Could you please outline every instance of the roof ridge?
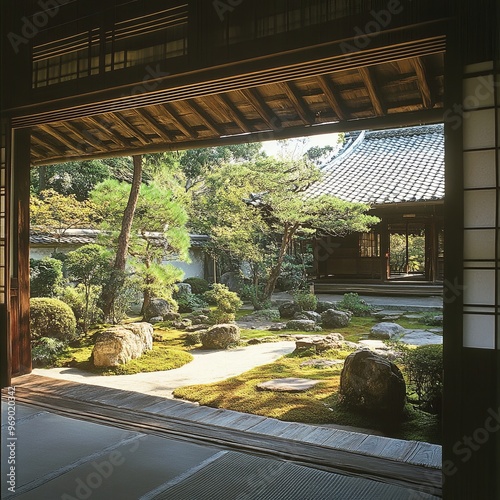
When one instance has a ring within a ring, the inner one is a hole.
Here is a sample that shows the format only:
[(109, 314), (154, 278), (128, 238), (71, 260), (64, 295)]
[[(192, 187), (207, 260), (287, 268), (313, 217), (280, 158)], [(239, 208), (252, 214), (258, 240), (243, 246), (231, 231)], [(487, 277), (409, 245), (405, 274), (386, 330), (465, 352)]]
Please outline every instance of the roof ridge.
[(420, 135), (438, 134), (442, 134), (444, 125), (442, 124), (434, 124), (432, 125), (422, 125), (410, 127), (403, 127), (394, 129), (374, 130), (367, 131), (366, 136), (367, 139), (371, 139), (395, 137), (406, 137)]

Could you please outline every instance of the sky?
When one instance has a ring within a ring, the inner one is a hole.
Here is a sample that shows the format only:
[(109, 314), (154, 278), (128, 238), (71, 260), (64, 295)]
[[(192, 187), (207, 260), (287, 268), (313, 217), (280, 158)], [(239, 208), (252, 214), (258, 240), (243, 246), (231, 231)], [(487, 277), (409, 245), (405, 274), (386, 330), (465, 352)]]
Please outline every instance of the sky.
[[(329, 145), (334, 147), (337, 143), (338, 134), (322, 134), (303, 138), (292, 139), (288, 141), (288, 146), (297, 154), (303, 154), (310, 148), (314, 146), (324, 146)], [(262, 143), (263, 148), (268, 155), (272, 155), (274, 156), (280, 153), (281, 146), (278, 141), (267, 141)]]

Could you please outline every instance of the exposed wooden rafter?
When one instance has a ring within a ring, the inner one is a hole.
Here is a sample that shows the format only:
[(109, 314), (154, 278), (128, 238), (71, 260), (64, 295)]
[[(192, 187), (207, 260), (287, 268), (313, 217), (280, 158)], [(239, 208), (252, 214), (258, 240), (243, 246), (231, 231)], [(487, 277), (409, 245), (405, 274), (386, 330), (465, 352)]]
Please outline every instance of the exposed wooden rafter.
[(412, 65), (414, 68), (417, 76), (419, 89), (421, 94), (424, 108), (429, 109), (433, 107), (434, 101), (431, 89), (425, 64), (422, 58), (418, 57), (411, 60)]
[(123, 118), (118, 112), (113, 115), (113, 122), (112, 126), (122, 132), (128, 132), (132, 137), (136, 137), (143, 145), (149, 145), (153, 141), (144, 134), (136, 127), (128, 121)]
[(37, 149), (38, 149), (47, 153), (51, 154), (53, 156), (58, 156), (60, 153), (45, 140), (41, 139), (36, 132), (32, 131), (31, 136), (31, 140), (32, 144), (36, 145)]
[(198, 133), (189, 126), (177, 112), (172, 105), (168, 104), (163, 104), (162, 106), (157, 106), (158, 110), (164, 114), (173, 124), (177, 129), (189, 139), (194, 139), (198, 137)]
[(307, 125), (314, 123), (314, 117), (307, 108), (302, 98), (295, 88), (292, 82), (283, 82), (280, 86), (291, 102), (294, 108), (301, 119)]
[(248, 89), (244, 89), (240, 91), (245, 99), (247, 99), (264, 121), (272, 130), (279, 130), (282, 128), (282, 124), (281, 120), (277, 117), (262, 97), (256, 88), (252, 88)]
[(386, 114), (385, 108), (382, 101), (378, 87), (375, 82), (373, 77), (372, 72), (369, 67), (362, 67), (358, 69), (366, 88), (376, 116), (382, 116)]
[(130, 142), (123, 138), (118, 134), (111, 130), (110, 129), (111, 123), (101, 121), (93, 117), (87, 117), (84, 119), (84, 123), (89, 123), (93, 128), (88, 129), (91, 134), (95, 136), (95, 133), (93, 133), (93, 130), (99, 131), (112, 142), (121, 147), (130, 147)]
[(39, 126), (40, 129), (54, 139), (65, 146), (71, 151), (76, 150), (79, 152), (86, 151), (83, 147), (83, 143), (78, 143), (70, 138), (66, 135), (58, 131), (52, 126), (46, 125), (44, 124)]
[(250, 123), (238, 109), (231, 100), (228, 95), (224, 94), (216, 94), (211, 97), (225, 110), (225, 111), (234, 123), (244, 132), (249, 131), (253, 131), (254, 129)]
[(157, 122), (155, 118), (148, 113), (144, 108), (134, 109), (135, 114), (146, 123), (146, 125), (150, 127), (159, 137), (168, 142), (172, 141), (176, 138), (172, 134), (165, 131), (161, 125)]
[(185, 104), (192, 109), (194, 113), (201, 117), (203, 123), (208, 129), (214, 133), (219, 136), (225, 135), (225, 133), (221, 126), (215, 122), (215, 121), (205, 109), (194, 100), (190, 100), (185, 102)]
[(333, 83), (328, 79), (326, 75), (321, 75), (317, 77), (317, 81), (328, 103), (340, 121), (346, 120), (347, 115), (340, 101), (337, 96)]
[(89, 143), (97, 151), (102, 151), (106, 149), (105, 144), (92, 134), (90, 132), (82, 130), (70, 122), (63, 122), (62, 125), (67, 129), (78, 137), (82, 137), (83, 143)]

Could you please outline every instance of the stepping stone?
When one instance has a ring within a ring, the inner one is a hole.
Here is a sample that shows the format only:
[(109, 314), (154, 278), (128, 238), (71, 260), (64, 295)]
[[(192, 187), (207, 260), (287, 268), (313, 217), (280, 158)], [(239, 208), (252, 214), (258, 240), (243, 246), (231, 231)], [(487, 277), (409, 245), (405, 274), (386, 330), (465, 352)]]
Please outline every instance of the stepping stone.
[(294, 378), (285, 378), (281, 379), (276, 379), (264, 382), (257, 385), (257, 390), (264, 390), (278, 392), (304, 392), (312, 388), (317, 384), (321, 382), (321, 380), (317, 380)]
[(420, 345), (441, 344), (443, 343), (443, 336), (435, 334), (428, 331), (420, 330), (416, 330), (414, 331), (409, 331), (402, 336), (399, 340), (406, 344), (420, 346)]
[(323, 368), (341, 365), (343, 365), (344, 361), (342, 360), (338, 360), (316, 359), (312, 359), (314, 360), (309, 360), (304, 362), (300, 364), (300, 367), (306, 367)]

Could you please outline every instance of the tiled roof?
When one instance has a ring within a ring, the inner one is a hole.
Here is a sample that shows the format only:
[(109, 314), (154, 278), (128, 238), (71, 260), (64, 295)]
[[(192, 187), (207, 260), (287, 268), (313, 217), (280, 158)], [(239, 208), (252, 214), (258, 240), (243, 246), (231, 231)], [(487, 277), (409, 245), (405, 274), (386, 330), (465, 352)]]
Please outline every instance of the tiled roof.
[[(55, 236), (50, 234), (40, 233), (33, 231), (30, 232), (30, 243), (33, 245), (45, 245), (49, 246), (58, 245), (73, 245), (77, 246), (86, 244), (95, 243), (99, 232), (98, 230), (84, 229), (73, 229), (65, 232), (64, 236), (59, 239)], [(192, 234), (190, 237), (190, 247), (201, 247), (205, 246), (210, 237), (203, 235)], [(163, 237), (161, 233), (148, 233), (152, 238), (159, 241), (163, 240)]]
[(346, 201), (379, 204), (439, 200), (444, 199), (444, 134), (442, 125), (434, 125), (377, 131), (372, 131), (350, 134), (346, 134), (346, 142), (340, 151), (332, 160), (322, 167), (323, 178), (308, 189), (306, 197), (314, 197), (325, 194), (330, 194)]

